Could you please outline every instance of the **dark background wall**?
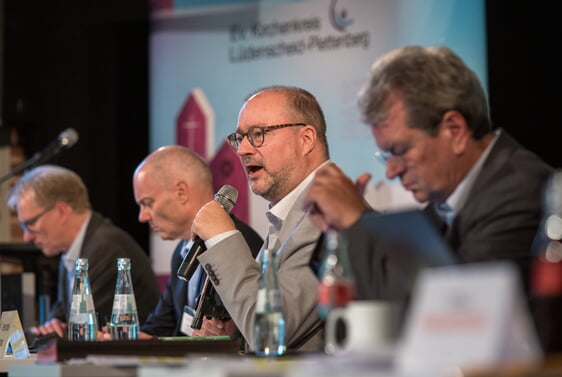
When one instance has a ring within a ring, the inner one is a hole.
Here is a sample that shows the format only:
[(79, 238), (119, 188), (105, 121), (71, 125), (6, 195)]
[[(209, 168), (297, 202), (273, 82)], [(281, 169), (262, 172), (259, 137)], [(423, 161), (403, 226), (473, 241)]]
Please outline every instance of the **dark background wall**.
[[(148, 151), (148, 0), (130, 0), (86, 2), (72, 2), (57, 0), (37, 2), (32, 5), (22, 1), (0, 1), (4, 8), (3, 116), (2, 128), (16, 127), (21, 137), (21, 142), (30, 155), (41, 149), (65, 128), (72, 127), (79, 131), (80, 139), (77, 145), (60, 156), (57, 162), (78, 172), (84, 179), (89, 189), (94, 207), (131, 233), (148, 250), (148, 230), (146, 225), (138, 223), (131, 185), (132, 172)], [(562, 167), (562, 154), (554, 135), (562, 124), (561, 95), (560, 21), (556, 20), (555, 2), (518, 2), (491, 0), (486, 2), (489, 68), (489, 90), (493, 123), (507, 129), (523, 143), (556, 167)]]
[(72, 126), (79, 134), (79, 141), (74, 147), (61, 154), (56, 162), (75, 171), (82, 176), (88, 188), (94, 208), (130, 232), (144, 247), (148, 250), (148, 225), (137, 222), (137, 208), (131, 186), (132, 172), (148, 151), (148, 0), (132, 0), (77, 2), (52, 0), (36, 2), (4, 1), (4, 54), (3, 127), (17, 127), (22, 145), (30, 156), (43, 148), (63, 130)]
[(562, 84), (561, 75), (562, 67), (561, 46), (561, 23), (555, 2), (543, 1), (518, 1), (488, 0), (486, 4), (487, 18), (488, 66), (490, 103), (492, 119), (497, 126), (505, 127), (523, 144), (541, 156), (553, 166), (562, 168), (562, 148), (558, 135), (562, 126)]

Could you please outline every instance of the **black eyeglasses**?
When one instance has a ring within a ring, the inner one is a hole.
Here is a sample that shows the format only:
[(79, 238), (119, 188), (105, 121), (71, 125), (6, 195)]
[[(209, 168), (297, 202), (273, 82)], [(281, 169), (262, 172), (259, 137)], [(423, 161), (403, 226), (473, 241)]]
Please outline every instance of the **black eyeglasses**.
[(284, 124), (265, 126), (256, 126), (250, 127), (246, 133), (236, 132), (231, 134), (227, 136), (227, 140), (234, 151), (237, 152), (244, 137), (247, 136), (249, 141), (252, 146), (258, 148), (263, 144), (266, 133), (276, 129), (295, 126), (306, 126), (306, 123), (287, 123), (289, 124)]
[(375, 151), (374, 154), (377, 159), (383, 164), (385, 164), (390, 161), (396, 161), (402, 163), (404, 162), (404, 158), (403, 156), (395, 155), (391, 152), (385, 151)]
[(46, 209), (37, 215), (27, 220), (25, 220), (18, 223), (21, 228), (29, 233), (34, 233), (34, 232), (30, 227), (34, 226), (35, 223), (45, 214), (54, 208), (54, 206), (51, 206)]

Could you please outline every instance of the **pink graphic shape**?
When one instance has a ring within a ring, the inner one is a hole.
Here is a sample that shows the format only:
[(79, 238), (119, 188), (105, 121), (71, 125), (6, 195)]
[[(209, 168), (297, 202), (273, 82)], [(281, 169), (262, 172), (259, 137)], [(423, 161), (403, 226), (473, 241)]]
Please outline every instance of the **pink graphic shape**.
[(173, 10), (174, 6), (174, 0), (151, 0), (150, 3), (150, 8), (151, 12), (155, 13), (159, 11), (162, 11), (166, 10), (170, 11)]
[(250, 214), (249, 189), (245, 172), (237, 155), (225, 140), (216, 154), (213, 157), (214, 133), (214, 112), (202, 90), (196, 87), (188, 94), (187, 98), (176, 119), (176, 144), (190, 148), (208, 161), (212, 174), (215, 193), (226, 183), (238, 189), (238, 200), (232, 212), (241, 220), (249, 224)]
[(214, 127), (213, 123), (214, 121), (212, 111), (205, 97), (200, 89), (195, 89), (189, 93), (189, 95), (176, 119), (176, 138), (177, 144), (190, 148), (201, 156), (208, 159), (212, 152), (209, 147), (209, 137)]

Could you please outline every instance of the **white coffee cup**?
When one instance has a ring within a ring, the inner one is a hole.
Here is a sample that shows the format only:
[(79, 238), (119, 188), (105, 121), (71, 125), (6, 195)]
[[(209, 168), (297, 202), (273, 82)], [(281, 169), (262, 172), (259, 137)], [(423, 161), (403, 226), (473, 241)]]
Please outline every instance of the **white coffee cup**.
[[(374, 353), (382, 349), (386, 350), (394, 346), (398, 333), (401, 313), (400, 307), (396, 302), (382, 301), (352, 301), (346, 307), (331, 309), (327, 319), (325, 329), (325, 352), (330, 353), (361, 353), (365, 354)], [(342, 321), (345, 328), (345, 335), (342, 339), (338, 339), (338, 325)]]

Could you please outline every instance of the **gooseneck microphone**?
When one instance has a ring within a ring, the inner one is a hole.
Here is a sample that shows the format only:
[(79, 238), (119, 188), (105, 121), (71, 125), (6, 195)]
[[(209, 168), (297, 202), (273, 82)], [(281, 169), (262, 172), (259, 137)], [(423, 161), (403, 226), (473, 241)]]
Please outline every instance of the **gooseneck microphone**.
[(0, 183), (1, 183), (24, 170), (31, 168), (46, 162), (53, 158), (64, 150), (73, 146), (78, 140), (78, 132), (72, 128), (68, 128), (60, 133), (59, 136), (40, 152), (36, 152), (30, 159), (17, 166), (4, 176), (0, 178)]
[[(177, 272), (177, 277), (186, 281), (190, 279), (199, 264), (197, 257), (207, 250), (205, 244), (197, 235), (191, 247), (185, 256)], [(229, 185), (223, 185), (214, 196), (214, 200), (220, 204), (228, 214), (232, 210), (238, 198), (238, 191), (233, 187)]]
[(72, 128), (68, 128), (60, 133), (58, 137), (53, 141), (45, 148), (41, 151), (36, 153), (33, 157), (37, 159), (36, 163), (43, 162), (52, 158), (58, 154), (63, 150), (72, 147), (78, 140), (78, 135), (77, 131)]
[(78, 140), (79, 138), (78, 133), (75, 129), (71, 128), (68, 128), (59, 134), (58, 138), (55, 143), (56, 144), (55, 149), (60, 149), (69, 148), (73, 146)]

